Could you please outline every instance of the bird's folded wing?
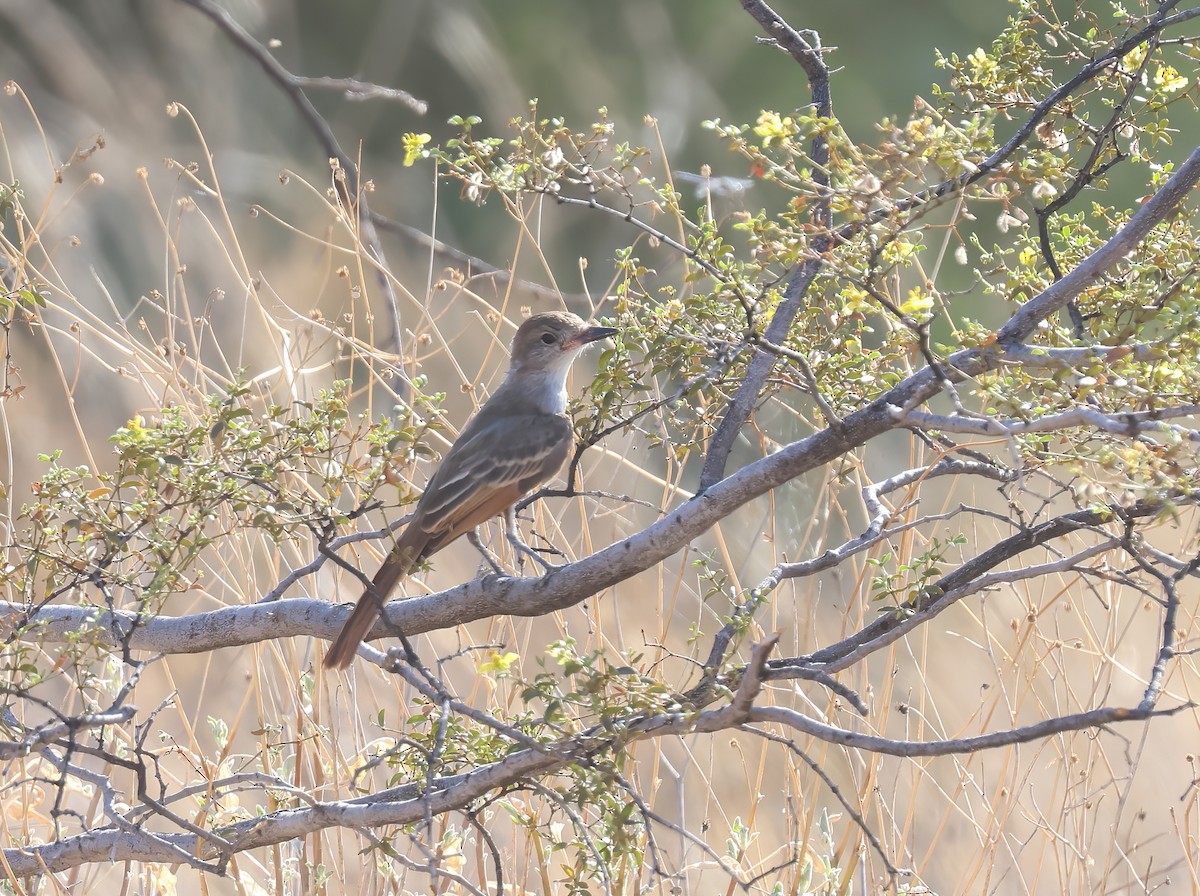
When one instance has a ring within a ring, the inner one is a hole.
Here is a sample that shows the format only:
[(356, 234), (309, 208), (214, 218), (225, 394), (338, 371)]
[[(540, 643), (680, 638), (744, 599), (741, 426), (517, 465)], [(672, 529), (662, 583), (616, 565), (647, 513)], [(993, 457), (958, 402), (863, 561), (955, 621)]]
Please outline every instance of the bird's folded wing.
[(526, 493), (552, 477), (564, 463), (572, 444), (572, 430), (567, 418), (555, 415), (513, 415), (502, 417), (482, 429), (465, 442), (456, 443), (429, 484), (420, 502), (413, 524), (430, 533), (439, 542), (446, 542), (504, 511)]

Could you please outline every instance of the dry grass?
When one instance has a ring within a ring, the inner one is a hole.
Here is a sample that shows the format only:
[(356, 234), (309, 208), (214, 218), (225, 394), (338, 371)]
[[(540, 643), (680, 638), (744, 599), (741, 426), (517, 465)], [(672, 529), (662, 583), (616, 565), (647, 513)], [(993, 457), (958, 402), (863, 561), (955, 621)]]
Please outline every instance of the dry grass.
[[(152, 422), (161, 407), (176, 404), (201, 420), (206, 396), (248, 377), (254, 406), (307, 402), (340, 377), (353, 380), (352, 408), (370, 419), (390, 412), (399, 399), (392, 359), (376, 351), (377, 277), (394, 276), (407, 338), (399, 369), (447, 392), (445, 440), (495, 383), (524, 300), (484, 282), (446, 278), (430, 264), (376, 271), (327, 188), (295, 177), (250, 218), (225, 199), (216, 165), (185, 108), (175, 110), (191, 130), (197, 169), (180, 162), (137, 174), (139, 190), (123, 197), (137, 219), (153, 221), (143, 260), (156, 290), (137, 299), (115, 294), (102, 270), (109, 221), (89, 210), (106, 176), (104, 151), (74, 160), (62, 180), (35, 150), (41, 127), (19, 92), (3, 101), (6, 179), (21, 181), (29, 199), (4, 240), (11, 278), (44, 286), (47, 306), (6, 328), (7, 388), (0, 415), (6, 461), (5, 541), (15, 543), (26, 485), (44, 466), (34, 455), (54, 450), (99, 472), (112, 468), (107, 436), (136, 413)], [(1200, 892), (1195, 711), (1143, 724), (1077, 733), (953, 758), (898, 759), (797, 738), (794, 744), (826, 772), (895, 859), (944, 894)], [(1102, 589), (1072, 572), (967, 601), (844, 676), (873, 710), (865, 720), (816, 685), (769, 686), (759, 702), (793, 707), (846, 728), (907, 740), (965, 737), (1140, 698), (1159, 635), (1160, 606), (1128, 589)], [(522, 710), (519, 683), (479, 673), (479, 664), (500, 645), (520, 655), (517, 675), (532, 678), (552, 641), (573, 638), (580, 653), (641, 654), (640, 665), (678, 690), (694, 683), (695, 662), (738, 595), (782, 559), (819, 553), (863, 524), (854, 482), (847, 488), (817, 476), (739, 511), (691, 551), (578, 607), (532, 620), (496, 618), (416, 639), (417, 651), (466, 704), (502, 715)], [(292, 786), (322, 801), (350, 795), (350, 773), (405, 733), (417, 697), (398, 680), (360, 662), (347, 676), (321, 674), (314, 640), (294, 637), (201, 655), (166, 656), (147, 669), (136, 699), (160, 757), (161, 780), (169, 792), (228, 774), (285, 774)], [(759, 879), (752, 891), (800, 893), (804, 858), (816, 862), (814, 892), (869, 892), (883, 877), (876, 857), (830, 791), (799, 755), (752, 733), (727, 733), (637, 742), (619, 759), (618, 770), (658, 817), (657, 844), (676, 881), (654, 880), (643, 866), (614, 864), (612, 892), (739, 892), (719, 862)], [(427, 892), (429, 876), (371, 850), (363, 832), (334, 828), (300, 841), (238, 855), (224, 881), (178, 866), (90, 866), (59, 877), (63, 891), (148, 893)], [(642, 527), (681, 499), (691, 460), (655, 457), (634, 437), (617, 436), (585, 459), (585, 487), (634, 497), (650, 506), (584, 498), (540, 503), (529, 527), (580, 557)], [(745, 643), (780, 631), (785, 654), (801, 654), (856, 630), (876, 614), (866, 557), (824, 576), (780, 588)], [(502, 854), (511, 892), (566, 892), (561, 864), (572, 860), (548, 848), (546, 836), (574, 812), (538, 784), (479, 806), (479, 817)], [(252, 602), (315, 555), (312, 539), (299, 535), (280, 544), (247, 530), (204, 553), (202, 587), (179, 595), (163, 612), (177, 616)], [(459, 815), (443, 816), (392, 843), (419, 867), (438, 849), (443, 867), (483, 886), (495, 877), (485, 843)], [(3, 842), (6, 847), (53, 837), (55, 790), (34, 758), (7, 766)], [(199, 796), (176, 808), (199, 826), (278, 808), (288, 795), (253, 785), (213, 804)], [(1186, 630), (1166, 688), (1172, 706), (1196, 699), (1195, 634)], [(420, 586), (435, 591), (473, 576), (478, 560), (464, 544), (446, 552)], [(287, 595), (352, 601), (359, 583), (330, 568)], [(863, 466), (890, 472), (927, 460), (886, 446), (867, 452)], [(1196, 542), (1191, 515), (1157, 533), (1168, 549)], [(711, 552), (729, 577), (713, 595), (693, 560)], [(96, 792), (80, 788), (63, 794), (71, 810), (96, 819)], [(55, 683), (61, 710), (87, 709), (68, 675)], [(90, 669), (113, 692), (129, 672), (113, 660)], [(359, 792), (390, 786), (392, 771), (377, 765), (358, 780)], [(387, 545), (364, 541), (353, 561), (371, 571)], [(912, 533), (885, 549), (906, 558), (926, 548)], [(1004, 532), (987, 521), (965, 534), (984, 546)], [(839, 868), (842, 885), (822, 888), (821, 862)], [(368, 530), (399, 514), (391, 505), (358, 524)], [(1194, 587), (1185, 594), (1187, 626), (1199, 611)], [(521, 252), (537, 252), (528, 229), (516, 228)], [(988, 497), (946, 494), (944, 509)], [(128, 793), (128, 774), (97, 765)], [(429, 472), (424, 465), (404, 472), (419, 484)], [(465, 891), (443, 877), (441, 893)]]

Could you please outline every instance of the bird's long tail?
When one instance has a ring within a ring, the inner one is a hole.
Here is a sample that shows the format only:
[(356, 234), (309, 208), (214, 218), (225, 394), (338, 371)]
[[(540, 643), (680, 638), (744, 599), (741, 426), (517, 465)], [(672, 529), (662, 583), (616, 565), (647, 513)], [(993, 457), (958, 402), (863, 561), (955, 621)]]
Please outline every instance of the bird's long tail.
[(358, 647), (367, 635), (380, 615), (382, 606), (401, 579), (413, 570), (412, 550), (403, 548), (399, 543), (389, 555), (373, 579), (372, 587), (364, 591), (353, 611), (332, 643), (323, 660), (324, 667), (328, 669), (343, 669), (349, 666), (356, 655)]

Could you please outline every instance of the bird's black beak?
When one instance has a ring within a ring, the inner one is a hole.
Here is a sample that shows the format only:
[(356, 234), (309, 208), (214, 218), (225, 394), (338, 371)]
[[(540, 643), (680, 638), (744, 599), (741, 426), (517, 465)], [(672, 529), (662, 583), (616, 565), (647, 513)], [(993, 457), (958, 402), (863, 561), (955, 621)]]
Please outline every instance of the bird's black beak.
[(596, 326), (590, 326), (580, 331), (567, 342), (564, 347), (569, 349), (576, 348), (616, 335), (619, 331), (616, 328)]

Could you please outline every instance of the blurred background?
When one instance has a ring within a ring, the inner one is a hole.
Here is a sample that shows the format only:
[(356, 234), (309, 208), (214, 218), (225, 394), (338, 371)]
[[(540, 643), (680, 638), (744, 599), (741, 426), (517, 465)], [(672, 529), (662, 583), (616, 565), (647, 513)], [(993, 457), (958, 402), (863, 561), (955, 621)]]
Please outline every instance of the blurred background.
[[(333, 351), (314, 319), (336, 320), (365, 344), (384, 344), (375, 322), (385, 313), (375, 280), (357, 269), (327, 205), (329, 158), (292, 103), (258, 66), (194, 9), (173, 0), (59, 2), (1, 0), (0, 79), (18, 85), (0, 98), (0, 175), (20, 184), (41, 236), (39, 271), (56, 300), (42, 327), (14, 327), (9, 336), (9, 384), (27, 387), (6, 409), (6, 473), (11, 511), (44, 468), (36, 455), (61, 449), (65, 461), (106, 468), (105, 439), (118, 425), (188, 390), (214, 388), (199, 366), (266, 377), (293, 364), (319, 371)], [(307, 91), (346, 153), (360, 161), (374, 211), (544, 287), (554, 282), (577, 310), (604, 295), (612, 281), (614, 252), (633, 238), (621, 221), (577, 209), (547, 208), (538, 220), (539, 259), (498, 203), (463, 202), (458, 184), (435, 184), (430, 163), (402, 166), (404, 132), (428, 132), (436, 143), (455, 135), (451, 115), (479, 115), (482, 134), (498, 134), (537, 97), (540, 112), (582, 130), (604, 106), (622, 139), (662, 148), (670, 168), (747, 176), (701, 121), (753, 122), (761, 108), (788, 112), (809, 102), (807, 84), (791, 58), (760, 42), (761, 32), (734, 0), (286, 2), (227, 1), (225, 9), (295, 75), (357, 79), (407, 91), (429, 105), (424, 116), (399, 103), (350, 101), (335, 89)], [(1067, 755), (1110, 785), (1120, 775), (1083, 735), (1074, 743), (1046, 741), (1009, 757), (921, 763), (844, 755), (821, 745), (815, 755), (844, 786), (866, 793), (882, 786), (892, 800), (869, 819), (911, 850), (926, 878), (959, 892), (1089, 892), (1081, 856), (1054, 869), (1059, 834), (1086, 846), (1096, 836), (1084, 777), (1067, 771)], [(918, 639), (875, 661), (848, 682), (876, 702), (881, 733), (921, 738), (1000, 728), (1089, 704), (1130, 700), (1141, 686), (1135, 674), (1087, 681), (1089, 657), (1042, 680), (1015, 662), (1050, 646), (1017, 633), (1030, 608), (1009, 597), (948, 614), (935, 650)], [(965, 54), (994, 38), (1010, 9), (1005, 3), (863, 0), (818, 4), (779, 0), (774, 6), (793, 26), (818, 30), (832, 55), (834, 108), (852, 139), (872, 141), (878, 119), (904, 116), (938, 77), (932, 48)], [(539, 292), (436, 287), (449, 263), (417, 239), (384, 231), (381, 242), (401, 295), (408, 356), (447, 395), (447, 418), (460, 424), (503, 369), (504, 354), (478, 322), (492, 306), (519, 322), (521, 307), (554, 301)], [(476, 643), (503, 642), (534, 656), (564, 632), (624, 645), (687, 640), (691, 624), (712, 630), (726, 606), (706, 607), (688, 555), (627, 585), (624, 596), (550, 619), (480, 624), (467, 637)], [(747, 794), (802, 787), (790, 761), (740, 737), (689, 743), (663, 757), (641, 747), (672, 817), (732, 830)], [(783, 550), (817, 550), (861, 523), (815, 476), (780, 494), (779, 506), (750, 506), (702, 548), (730, 562), (732, 591), (756, 584)], [(174, 678), (145, 686), (143, 700), (182, 692), (178, 729), (227, 707), (265, 673), (262, 655), (279, 660), (279, 705), (301, 700), (286, 677), (311, 661), (311, 652), (287, 644), (227, 662), (181, 657), (173, 661)], [(779, 608), (762, 625), (784, 632), (791, 651), (847, 633), (875, 612), (861, 597), (865, 581), (833, 576), (780, 593)], [(558, 519), (572, 545), (588, 531), (596, 548), (653, 517), (635, 510), (596, 514), (574, 501)], [(168, 366), (202, 361), (182, 385), (139, 376), (118, 344), (130, 332)], [(251, 600), (288, 570), (261, 566), (261, 578), (228, 576), (214, 602), (171, 608), (180, 613), (225, 601)], [(808, 828), (793, 831), (780, 816), (759, 821), (780, 843), (807, 839), (829, 794), (809, 778)], [(1123, 643), (1154, 645), (1155, 614), (1127, 606), (1108, 631), (1146, 630)], [(422, 351), (431, 319), (461, 339), (457, 366)], [(1183, 852), (1163, 809), (1147, 831), (1130, 823), (1120, 834), (1129, 841), (1166, 840), (1175, 859)], [(627, 455), (596, 460), (595, 486), (629, 491)], [(460, 582), (476, 562), (464, 545), (428, 579), (431, 588)], [(1050, 624), (1088, 644), (1092, 626), (1059, 603)], [(648, 492), (665, 506), (693, 485), (668, 469)], [(979, 645), (1012, 626), (1012, 667)], [(1150, 768), (1146, 799), (1187, 785)], [(369, 703), (390, 707), (403, 700), (391, 684), (372, 682)], [(1031, 802), (998, 819), (992, 806), (1012, 806), (1000, 789), (1035, 794)], [(472, 660), (457, 659), (463, 699), (474, 700)], [(1176, 745), (1196, 732), (1166, 720), (1158, 727)], [(1009, 704), (990, 717), (1000, 667)], [(353, 599), (324, 580), (312, 588), (323, 599)], [(344, 729), (356, 745), (372, 736), (365, 724)], [(999, 872), (979, 842), (1001, 843)], [(438, 654), (454, 650), (456, 633), (445, 633)], [(365, 409), (374, 416), (391, 409), (382, 398)], [(647, 618), (618, 610), (636, 600)], [(844, 817), (834, 839), (853, 837)], [(1140, 671), (1145, 655), (1122, 657)]]
[[(46, 209), (58, 276), (85, 308), (113, 310), (160, 341), (169, 337), (165, 325), (147, 306), (173, 292), (181, 263), (193, 303), (216, 309), (213, 333), (243, 326), (242, 313), (218, 302), (238, 291), (216, 232), (185, 213), (189, 199), (207, 216), (215, 202), (179, 172), (210, 153), (247, 268), (300, 315), (314, 308), (334, 319), (349, 310), (351, 295), (333, 274), (340, 262), (318, 241), (331, 225), (320, 195), (330, 184), (328, 157), (289, 99), (203, 15), (181, 2), (10, 2), (0, 5), (1, 75), (28, 97), (8, 96), (0, 107), (8, 176), (22, 183), (29, 209)], [(752, 123), (761, 108), (788, 112), (810, 100), (800, 70), (784, 53), (762, 44), (755, 23), (731, 0), (484, 3), (470, 0), (342, 3), (230, 0), (227, 11), (295, 75), (314, 77), (352, 77), (407, 91), (429, 105), (424, 116), (397, 102), (349, 102), (337, 89), (307, 91), (343, 148), (375, 185), (371, 208), (392, 220), (430, 234), (476, 258), (594, 303), (613, 279), (612, 253), (631, 239), (620, 221), (574, 209), (547, 209), (537, 236), (546, 262), (519, 248), (521, 237), (497, 201), (479, 207), (461, 200), (457, 183), (435, 185), (430, 163), (402, 167), (401, 134), (426, 131), (438, 143), (455, 134), (450, 115), (482, 116), (481, 133), (505, 135), (509, 118), (526, 113), (534, 97), (543, 116), (559, 116), (581, 129), (605, 106), (622, 139), (664, 149), (671, 168), (695, 171), (707, 163), (715, 176), (749, 174), (700, 124), (707, 119)], [(874, 120), (904, 115), (937, 77), (930, 47), (966, 52), (994, 36), (1005, 15), (1005, 4), (894, 3), (862, 0), (829, 6), (783, 2), (777, 10), (797, 27), (816, 28), (832, 52), (834, 104), (851, 137), (872, 141)], [(383, 233), (383, 249), (398, 281), (412, 286), (414, 305), (447, 262), (403, 234)], [(141, 405), (133, 394), (97, 385), (85, 408), (108, 431)], [(46, 354), (32, 345), (16, 356), (27, 380), (39, 377)], [(250, 365), (256, 339), (252, 329), (228, 365)], [(62, 417), (43, 402), (37, 415), (52, 428)], [(25, 480), (29, 453), (18, 449), (11, 460)], [(71, 437), (65, 431), (55, 439), (72, 455)], [(469, 408), (451, 396), (451, 415)], [(168, 116), (170, 103), (180, 103), (187, 113)], [(643, 122), (648, 114), (658, 121), (658, 133)], [(255, 203), (270, 213), (250, 218)], [(366, 307), (381, 312), (377, 294)]]

